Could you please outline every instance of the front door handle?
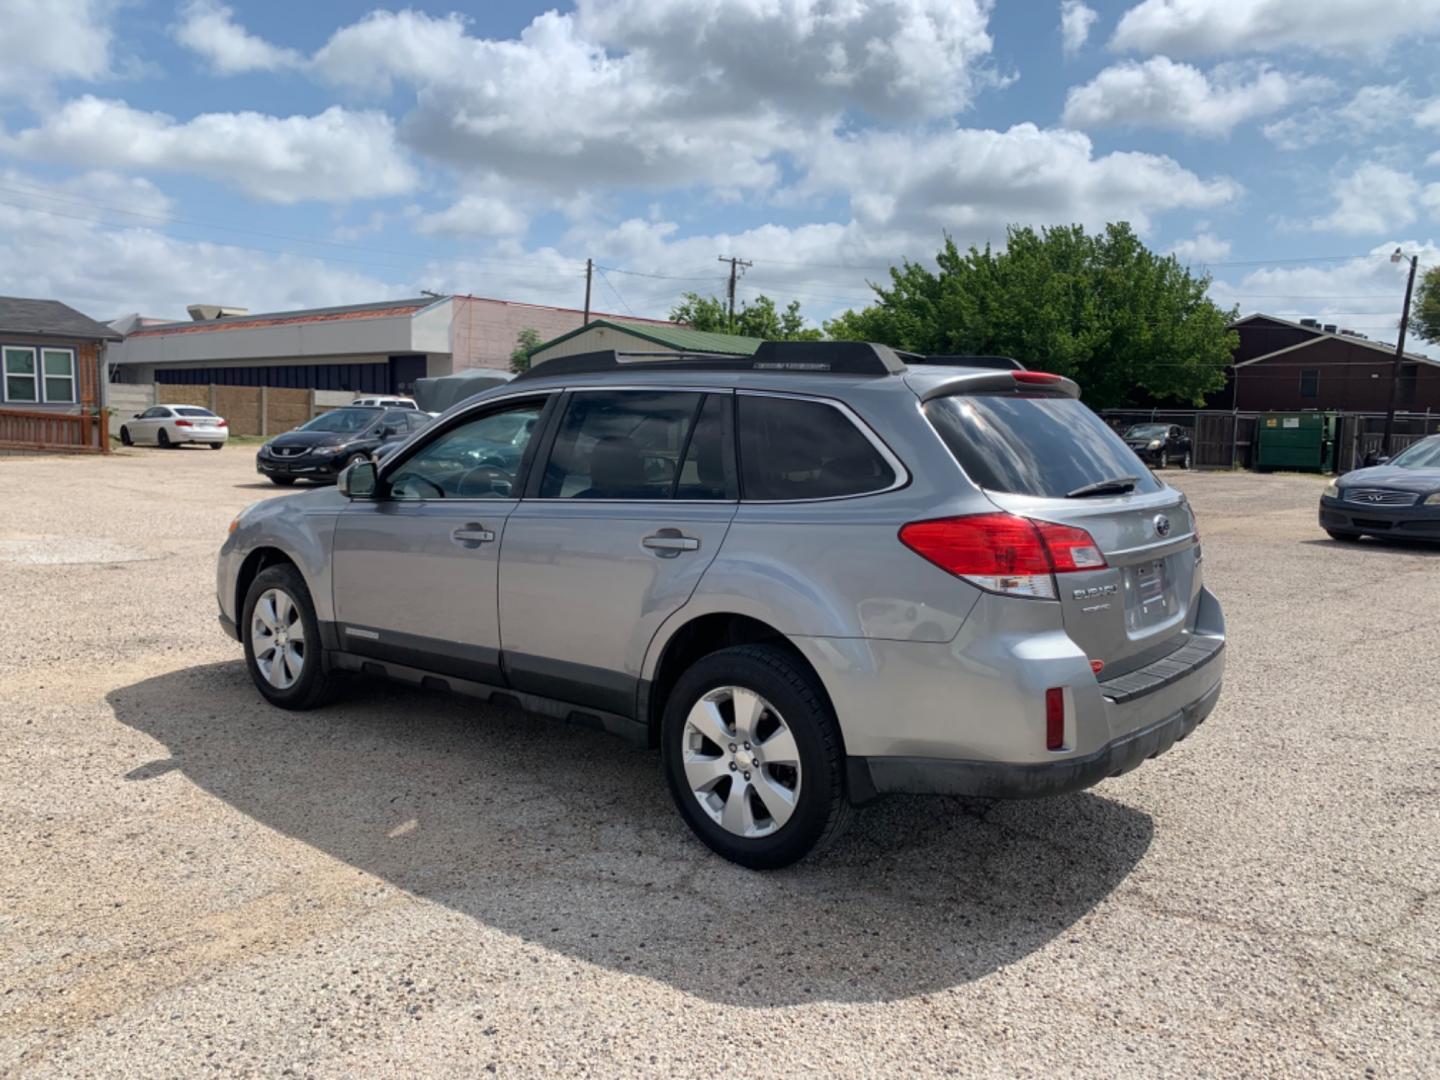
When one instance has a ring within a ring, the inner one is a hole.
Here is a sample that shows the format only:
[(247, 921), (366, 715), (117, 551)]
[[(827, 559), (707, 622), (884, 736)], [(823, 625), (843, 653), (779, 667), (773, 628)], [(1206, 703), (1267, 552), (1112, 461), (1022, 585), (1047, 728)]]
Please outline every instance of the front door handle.
[(474, 549), (484, 543), (493, 542), (495, 538), (494, 532), (477, 523), (470, 523), (456, 528), (451, 535), (453, 541), (467, 548)]
[(645, 537), (642, 541), (643, 546), (653, 551), (660, 557), (672, 558), (677, 556), (682, 552), (699, 550), (700, 542), (697, 538), (685, 536), (675, 529), (663, 529), (654, 534)]

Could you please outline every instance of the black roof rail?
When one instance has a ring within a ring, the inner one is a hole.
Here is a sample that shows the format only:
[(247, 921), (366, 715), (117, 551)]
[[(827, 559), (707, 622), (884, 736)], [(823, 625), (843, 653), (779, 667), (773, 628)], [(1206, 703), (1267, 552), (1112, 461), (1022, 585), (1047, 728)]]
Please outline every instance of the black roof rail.
[(906, 362), (910, 364), (978, 368), (1000, 370), (1027, 370), (1023, 364), (1011, 357), (992, 355), (937, 355), (923, 356), (911, 354), (904, 354)]
[(558, 357), (543, 361), (517, 376), (512, 383), (534, 378), (627, 371), (651, 366), (670, 371), (720, 371), (858, 375), (876, 377), (903, 373), (907, 366), (889, 346), (859, 342), (763, 342), (752, 356), (675, 352), (627, 352), (608, 350)]

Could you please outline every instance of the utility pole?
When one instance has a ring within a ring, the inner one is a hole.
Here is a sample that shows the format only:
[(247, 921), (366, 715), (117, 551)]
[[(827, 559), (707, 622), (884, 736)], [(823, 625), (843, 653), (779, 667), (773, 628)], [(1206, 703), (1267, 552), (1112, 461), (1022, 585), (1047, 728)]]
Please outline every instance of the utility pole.
[(730, 263), (730, 270), (728, 282), (728, 308), (729, 312), (728, 325), (730, 332), (734, 332), (736, 294), (737, 277), (739, 272), (754, 265), (753, 262), (731, 257), (720, 256), (717, 261)]
[[(1398, 332), (1398, 339), (1393, 363), (1389, 405), (1385, 423), (1382, 447), (1382, 453), (1387, 456), (1391, 455), (1394, 422), (1398, 401), (1400, 380), (1408, 322), (1414, 283), (1418, 264), (1418, 254), (1409, 258), (1410, 267)], [(1391, 256), (1391, 263), (1401, 263), (1404, 259), (1401, 249), (1397, 248)]]
[(588, 325), (590, 319), (591, 297), (593, 270), (593, 258), (587, 258), (584, 308), (583, 325)]

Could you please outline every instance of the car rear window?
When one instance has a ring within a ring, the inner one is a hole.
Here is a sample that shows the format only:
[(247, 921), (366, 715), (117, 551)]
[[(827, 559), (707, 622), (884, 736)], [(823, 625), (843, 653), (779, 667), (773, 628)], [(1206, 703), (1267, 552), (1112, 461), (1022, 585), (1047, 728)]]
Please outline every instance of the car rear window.
[(937, 398), (924, 405), (927, 418), (970, 478), (983, 489), (1006, 493), (1059, 498), (1088, 485), (1127, 476), (1136, 478), (1135, 492), (1159, 491), (1160, 484), (1124, 442), (1094, 412), (1075, 398), (976, 394)]
[(743, 499), (765, 501), (786, 501), (845, 497), (882, 491), (896, 484), (896, 473), (886, 459), (844, 412), (824, 402), (784, 397), (742, 394), (739, 398), (739, 442)]
[(214, 417), (217, 415), (205, 408), (195, 407), (175, 407), (174, 412), (177, 416), (194, 417)]

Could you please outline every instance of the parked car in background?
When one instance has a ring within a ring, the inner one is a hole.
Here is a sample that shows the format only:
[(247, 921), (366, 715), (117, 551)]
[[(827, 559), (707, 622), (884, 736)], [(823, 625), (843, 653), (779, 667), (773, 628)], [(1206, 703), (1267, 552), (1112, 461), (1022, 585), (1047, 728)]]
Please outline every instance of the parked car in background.
[(348, 464), (367, 459), (379, 446), (403, 441), (433, 421), (429, 414), (413, 409), (387, 409), (371, 406), (347, 406), (321, 414), (298, 428), (274, 438), (261, 447), (256, 456), (256, 470), (277, 485), (287, 486), (300, 479), (331, 483)]
[(418, 410), (418, 406), (414, 398), (397, 396), (371, 396), (358, 398), (351, 402), (351, 406), (366, 407), (398, 408)]
[(222, 449), (228, 438), (228, 422), (206, 408), (189, 405), (158, 405), (135, 415), (123, 424), (119, 433), (123, 446), (154, 444), (162, 448), (176, 447), (186, 443), (196, 443), (206, 445), (215, 450)]
[(1325, 488), (1320, 499), (1319, 523), (1333, 539), (1354, 541), (1363, 535), (1440, 540), (1440, 434), (1420, 440), (1393, 457), (1375, 466), (1355, 470), (1333, 479)]
[(765, 342), (753, 357), (628, 361), (614, 352), (560, 358), (457, 407), (379, 462), (361, 460), (340, 475), (338, 490), (255, 504), (234, 520), (217, 562), (221, 625), (241, 643), (257, 691), (280, 708), (307, 709), (326, 701), (340, 672), (367, 671), (489, 698), (500, 694), (529, 708), (657, 745), (676, 809), (701, 840), (726, 858), (758, 869), (788, 865), (839, 833), (851, 807), (890, 792), (1029, 798), (1075, 791), (1138, 766), (1192, 733), (1221, 694), (1226, 629), (1218, 600), (1206, 588), (1194, 515), (1184, 495), (1153, 476), (1060, 375), (902, 359), (884, 345)]
[(1123, 437), (1127, 445), (1148, 465), (1159, 468), (1172, 464), (1177, 464), (1188, 470), (1193, 464), (1191, 431), (1177, 425), (1147, 423), (1132, 426), (1125, 433)]

